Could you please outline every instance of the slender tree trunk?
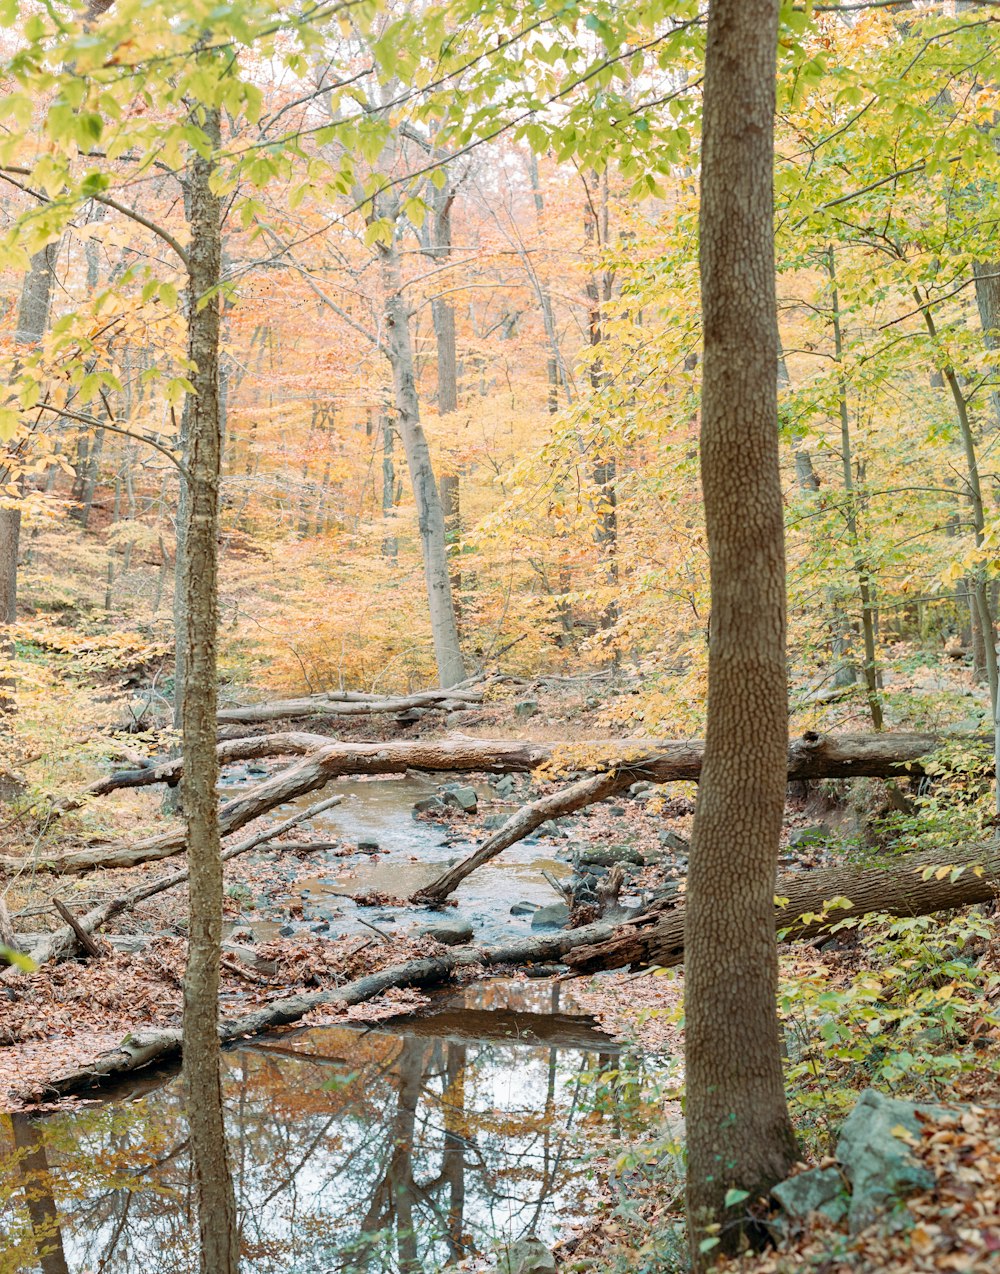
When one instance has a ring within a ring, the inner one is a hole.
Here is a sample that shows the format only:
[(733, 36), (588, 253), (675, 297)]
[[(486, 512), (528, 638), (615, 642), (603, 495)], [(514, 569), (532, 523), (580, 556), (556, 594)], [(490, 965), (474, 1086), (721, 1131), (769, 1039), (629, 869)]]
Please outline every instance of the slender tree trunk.
[[(217, 537), (221, 434), (219, 391), (220, 302), (217, 293), (198, 309), (198, 301), (219, 285), (221, 265), (221, 203), (210, 187), (214, 158), (194, 153), (188, 169), (186, 198), (191, 235), (188, 284), (189, 322), (188, 355), (194, 392), (186, 402), (188, 490), (183, 565), (185, 608), (182, 746), (189, 763), (182, 779), (190, 879), (189, 937), (183, 1008), (184, 1076), (198, 1212), (201, 1274), (238, 1274), (238, 1240), (234, 1193), (227, 1159), (221, 1084), (218, 1002), (223, 892), (217, 793), (218, 767), (216, 748)], [(213, 150), (220, 146), (220, 111), (206, 108), (202, 128)]]
[(396, 245), (379, 245), (379, 252), (386, 298), (386, 344), (393, 377), (395, 406), (415, 498), (438, 676), (441, 687), (451, 686), (464, 679), (465, 673), (460, 647), (447, 560), (447, 542), (444, 513), (420, 417), (409, 325), (409, 312), (403, 292), (399, 258)]
[[(455, 309), (441, 297), (434, 297), (431, 305), (437, 357), (437, 389), (439, 414), (443, 417), (455, 412), (458, 407), (458, 366)], [(430, 229), (431, 241), (428, 253), (437, 262), (448, 261), (452, 245), (451, 210), (455, 193), (446, 187), (439, 190), (431, 186), (433, 213)], [(461, 532), (460, 473), (442, 473), (439, 485), (449, 551), (453, 554)], [(461, 589), (461, 573), (452, 569), (451, 582), (454, 597)]]
[[(983, 648), (994, 729), (995, 806), (1000, 814), (1000, 693), (994, 612), (984, 566), (980, 565), (970, 575), (969, 580), (982, 630)], [(952, 395), (966, 462), (966, 486), (971, 508), (976, 546), (982, 546), (985, 535), (985, 512), (975, 439), (966, 399), (954, 367), (946, 362), (940, 369)], [(930, 306), (919, 290), (915, 288), (914, 295), (921, 308), (931, 340), (937, 339), (937, 329)]]
[(853, 467), (850, 418), (847, 396), (847, 385), (843, 370), (843, 341), (834, 252), (831, 246), (827, 252), (827, 266), (831, 287), (832, 320), (838, 376), (838, 402), (841, 430), (841, 449), (846, 507), (847, 530), (853, 553), (861, 607), (862, 635), (865, 655), (863, 672), (869, 709), (874, 729), (879, 732), (883, 727), (883, 715), (880, 697), (876, 650), (876, 618), (872, 595), (871, 575), (861, 547), (858, 522), (858, 500)]
[[(973, 265), (977, 305), (983, 331), (983, 341), (986, 349), (991, 352), (1000, 349), (1000, 260), (975, 261)], [(1000, 426), (1000, 390), (994, 385), (990, 391), (991, 404), (996, 423)]]
[[(785, 1176), (797, 1152), (785, 1101), (776, 1000), (777, 966), (773, 903), (786, 783), (785, 565), (777, 419), (777, 330), (773, 237), (773, 148), (778, 0), (710, 0), (705, 69), (700, 222), (700, 250), (704, 345), (701, 442), (701, 467), (710, 561), (712, 608), (706, 743), (688, 876), (685, 1066), (687, 1087), (688, 1221), (693, 1264), (703, 1268), (714, 1238), (729, 1252), (738, 1250), (748, 1230), (745, 1206)], [(734, 1204), (731, 1191), (747, 1192)]]

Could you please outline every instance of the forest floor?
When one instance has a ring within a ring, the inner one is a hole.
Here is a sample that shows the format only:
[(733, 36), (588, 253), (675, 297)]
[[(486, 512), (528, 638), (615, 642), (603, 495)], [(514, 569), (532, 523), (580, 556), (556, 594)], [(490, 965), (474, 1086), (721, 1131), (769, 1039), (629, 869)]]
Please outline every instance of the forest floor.
[[(873, 1082), (907, 1094), (944, 1096), (972, 1113), (945, 1138), (929, 1136), (921, 1152), (937, 1174), (937, 1192), (910, 1201), (913, 1227), (897, 1234), (875, 1229), (857, 1236), (814, 1226), (788, 1237), (780, 1250), (738, 1265), (750, 1274), (790, 1270), (963, 1269), (970, 1224), (983, 1236), (983, 1268), (1000, 1268), (1000, 1201), (988, 1179), (970, 1192), (970, 1164), (988, 1143), (995, 1167), (1000, 1099), (1000, 1024), (997, 1017), (997, 947), (990, 918), (977, 913), (940, 936), (926, 927), (909, 936), (849, 932), (820, 951), (812, 946), (785, 950), (781, 969), (788, 1003), (800, 994), (812, 1039), (789, 1072), (792, 1102), (808, 1163), (825, 1163), (841, 1119), (861, 1089)], [(674, 1060), (668, 1084), (661, 1069), (646, 1091), (607, 1095), (627, 1116), (627, 1138), (588, 1148), (600, 1186), (597, 1215), (565, 1234), (555, 1250), (563, 1269), (653, 1271), (682, 1250), (683, 1193), (679, 1168), (682, 973), (604, 974), (574, 997), (639, 1055)], [(0, 1008), (0, 1099), (10, 1109), (47, 1109), (74, 1101), (45, 1102), (45, 1079), (115, 1046), (129, 1031), (180, 1025), (186, 897), (183, 886), (144, 902), (114, 923), (114, 935), (132, 942), (98, 960), (73, 960), (6, 977)], [(305, 886), (317, 873), (315, 842), (350, 870), (367, 870), (374, 856), (346, 841), (331, 850), (328, 834), (305, 825), (225, 865), (227, 939), (244, 950), (223, 962), (221, 1009), (233, 1017), (297, 991), (335, 986), (362, 974), (445, 949), (431, 939), (414, 937), (407, 908), (391, 897), (370, 912), (376, 928), (337, 937), (335, 921), (323, 930)], [(135, 692), (144, 670), (79, 668), (79, 652), (39, 663), (39, 694), (28, 702), (21, 769), (30, 782), (30, 797), (0, 830), (0, 852), (40, 855), (168, 830), (177, 820), (163, 810), (160, 788), (116, 792), (55, 820), (45, 795), (71, 796), (106, 769), (124, 737), (127, 750), (160, 753), (165, 736), (153, 728), (115, 735), (150, 697)], [(388, 718), (337, 720), (325, 728), (344, 742), (465, 736), (569, 742), (650, 732), (636, 682), (622, 677), (538, 682), (510, 697), (447, 718), (432, 713), (404, 732)], [(694, 809), (691, 784), (672, 784), (656, 791), (610, 798), (573, 818), (551, 854), (627, 845), (654, 860), (633, 875), (628, 888), (641, 899), (684, 877), (685, 855), (663, 851), (665, 833), (688, 838)], [(887, 809), (884, 784), (857, 780), (852, 789), (831, 782), (790, 791), (782, 853), (782, 865), (806, 871), (860, 850)], [(974, 727), (982, 698), (962, 666), (904, 654), (890, 678), (897, 727)], [(169, 861), (60, 878), (38, 871), (9, 879), (5, 896), (19, 934), (55, 928), (54, 892), (77, 914), (174, 866)], [(859, 991), (873, 968), (889, 971), (902, 960), (914, 991), (942, 985), (942, 942), (970, 951), (976, 974), (945, 969), (961, 1012), (934, 1035), (939, 1010), (924, 1004), (907, 1030), (912, 1066), (894, 1073), (884, 1061), (900, 1043), (889, 1009), (880, 1018)], [(346, 1010), (324, 1007), (304, 1019), (305, 1024), (386, 1018), (426, 1003), (418, 991), (394, 991), (371, 1003)], [(792, 727), (865, 728), (856, 700), (799, 710)], [(464, 840), (478, 841), (499, 801), (482, 800), (475, 815), (447, 815)], [(536, 778), (519, 777), (508, 804), (552, 789)], [(389, 904), (400, 925), (389, 934), (379, 918)], [(832, 1041), (821, 1034), (831, 1018), (843, 1027)], [(272, 773), (286, 762), (274, 757), (264, 765)]]

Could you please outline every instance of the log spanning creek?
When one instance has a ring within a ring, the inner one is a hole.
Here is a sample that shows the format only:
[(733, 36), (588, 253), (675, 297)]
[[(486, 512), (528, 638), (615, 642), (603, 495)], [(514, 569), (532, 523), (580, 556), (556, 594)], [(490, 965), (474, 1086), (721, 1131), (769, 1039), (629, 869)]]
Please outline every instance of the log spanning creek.
[[(619, 1066), (618, 1048), (575, 1006), (564, 983), (493, 981), (437, 997), (422, 1015), (371, 1026), (318, 1026), (244, 1042), (224, 1053), (224, 1090), (230, 1157), (240, 1218), (244, 1274), (318, 1274), (323, 1271), (405, 1274), (434, 1271), (465, 1255), (494, 1255), (529, 1234), (547, 1240), (568, 1222), (591, 1212), (585, 1140), (576, 1130), (618, 1117), (594, 1101), (602, 1072)], [(7, 1115), (0, 1124), (0, 1274), (189, 1274), (197, 1265), (190, 1160), (179, 1075), (162, 1071), (135, 1080), (84, 1106), (43, 1116)]]
[[(306, 928), (322, 935), (370, 932), (364, 921), (397, 936), (434, 924), (466, 930), (466, 938), (487, 945), (529, 933), (535, 910), (548, 910), (562, 901), (545, 875), (564, 882), (572, 876), (572, 822), (563, 818), (544, 825), (471, 874), (454, 892), (455, 907), (356, 907), (351, 895), (381, 894), (403, 900), (438, 878), (449, 866), (472, 851), (481, 840), (483, 818), (453, 810), (455, 818), (435, 820), (433, 808), (416, 817), (418, 806), (431, 804), (451, 787), (488, 810), (486, 826), (502, 821), (517, 805), (500, 799), (488, 783), (461, 776), (408, 774), (404, 777), (340, 779), (328, 785), (324, 794), (343, 796), (342, 804), (311, 819), (301, 832), (322, 845), (299, 862), (265, 849), (259, 853), (285, 863), (291, 895), (249, 915), (247, 925), (258, 942)], [(228, 799), (260, 780), (252, 767), (228, 767), (221, 791)], [(274, 811), (285, 818), (307, 808), (316, 798), (314, 794), (294, 799)], [(294, 918), (286, 919), (282, 910), (294, 903)]]

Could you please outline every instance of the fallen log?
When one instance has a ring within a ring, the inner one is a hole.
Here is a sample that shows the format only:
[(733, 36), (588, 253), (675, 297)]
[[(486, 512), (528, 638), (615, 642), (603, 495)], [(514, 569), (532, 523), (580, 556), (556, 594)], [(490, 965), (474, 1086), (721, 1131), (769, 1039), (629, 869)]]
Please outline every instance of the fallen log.
[[(31, 958), (36, 966), (73, 956), (83, 941), (82, 934), (91, 935), (116, 916), (130, 910), (141, 902), (187, 881), (189, 873), (184, 869), (161, 877), (117, 897), (98, 904), (89, 911), (46, 937), (41, 943), (31, 949)], [(223, 863), (255, 848), (292, 828), (341, 803), (342, 797), (336, 796), (314, 804), (306, 809), (225, 849), (221, 855)], [(6, 975), (0, 974), (0, 981)]]
[[(612, 771), (622, 788), (635, 781), (698, 781), (703, 751), (701, 742), (638, 740), (584, 742), (565, 746), (520, 741), (455, 739), (374, 744), (330, 743), (307, 753), (302, 760), (274, 775), (222, 807), (219, 820), (225, 835), (282, 803), (320, 788), (335, 778), (354, 775), (395, 774), (408, 771), (502, 773), (531, 771), (548, 764), (569, 768), (578, 757), (578, 768)], [(920, 775), (920, 759), (952, 736), (905, 734), (822, 736), (809, 731), (789, 746), (789, 779), (837, 777)], [(0, 859), (0, 871), (13, 872), (28, 869), (73, 872), (132, 865), (172, 855), (183, 849), (183, 834), (178, 830), (132, 845), (104, 846), (47, 859)], [(281, 740), (296, 736), (279, 735), (257, 740), (226, 741), (264, 747), (266, 739)], [(963, 736), (966, 741), (993, 743), (987, 736)]]
[[(775, 907), (775, 929), (788, 941), (810, 939), (831, 931), (832, 927), (847, 919), (880, 912), (898, 917), (925, 915), (994, 900), (1000, 893), (1000, 842), (901, 856), (886, 866), (842, 866), (778, 875), (776, 897), (785, 901)], [(676, 895), (622, 925), (613, 937), (578, 948), (567, 956), (565, 962), (580, 973), (631, 965), (669, 967), (683, 963), (685, 913), (681, 896)], [(951, 870), (939, 880), (934, 873), (923, 879), (928, 870), (944, 867), (963, 869), (957, 879), (951, 879)], [(723, 963), (733, 958), (724, 950), (716, 956)], [(825, 905), (835, 899), (849, 902), (826, 909)], [(740, 970), (734, 963), (731, 976), (740, 977)]]
[[(340, 1004), (345, 1007), (365, 1002), (393, 988), (424, 987), (444, 983), (457, 969), (561, 961), (580, 973), (629, 965), (669, 967), (683, 962), (684, 909), (666, 899), (664, 912), (651, 911), (624, 924), (598, 923), (541, 937), (521, 939), (492, 948), (462, 947), (381, 970), (341, 987), (285, 997), (239, 1018), (219, 1022), (220, 1040), (230, 1042), (298, 1021), (317, 1007)], [(1000, 878), (1000, 845), (995, 842), (944, 855), (939, 852), (904, 856), (889, 868), (867, 867), (832, 868), (780, 876), (777, 885), (784, 902), (775, 912), (776, 930), (787, 930), (786, 940), (813, 938), (844, 919), (877, 911), (897, 915), (919, 915), (989, 901), (997, 895)], [(179, 1029), (130, 1033), (117, 1048), (48, 1081), (42, 1088), (13, 1094), (24, 1101), (79, 1093), (120, 1076), (179, 1055), (183, 1041)], [(956, 880), (951, 876), (923, 878), (927, 869), (941, 866), (965, 868)], [(852, 901), (823, 915), (824, 904), (846, 894)], [(731, 975), (739, 978), (742, 969), (734, 963)], [(729, 952), (719, 952), (719, 959), (730, 959)]]
[[(451, 949), (438, 956), (420, 958), (373, 973), (340, 987), (284, 997), (239, 1018), (219, 1021), (219, 1036), (224, 1044), (298, 1021), (314, 1009), (334, 1005), (348, 1007), (369, 1001), (391, 989), (437, 985), (449, 979), (457, 970), (476, 966), (493, 967), (560, 960), (576, 946), (599, 941), (610, 934), (615, 926), (605, 923), (528, 939), (520, 939), (491, 948), (467, 947)], [(20, 1100), (44, 1100), (83, 1092), (152, 1064), (166, 1061), (181, 1055), (183, 1041), (180, 1029), (130, 1032), (119, 1046), (30, 1090), (12, 1093)]]
[(343, 691), (325, 692), (300, 698), (226, 708), (218, 711), (217, 717), (219, 724), (251, 724), (269, 721), (305, 719), (311, 717), (356, 716), (396, 713), (418, 708), (446, 711), (459, 710), (483, 703), (483, 688), (456, 688), (436, 689), (403, 696), (382, 696)]
[(580, 781), (528, 804), (515, 811), (477, 850), (447, 870), (439, 877), (413, 894), (409, 901), (418, 904), (435, 904), (447, 898), (461, 882), (481, 865), (497, 856), (504, 849), (519, 841), (550, 819), (568, 814), (623, 790), (636, 780), (630, 770), (601, 773)]
[[(571, 743), (533, 743), (528, 741), (475, 739), (419, 740), (382, 743), (340, 743), (318, 734), (290, 731), (221, 741), (217, 748), (221, 764), (273, 756), (323, 754), (323, 770), (328, 778), (406, 772), (522, 773), (553, 765), (566, 769), (603, 771), (627, 766), (634, 781), (697, 781), (700, 776), (703, 742), (652, 739), (588, 740)], [(789, 780), (868, 777), (890, 778), (922, 775), (921, 759), (947, 741), (992, 746), (992, 736), (897, 733), (829, 736), (808, 732), (789, 743)], [(84, 795), (99, 796), (117, 789), (178, 782), (183, 768), (182, 758), (159, 758), (143, 768), (110, 774), (92, 784)]]

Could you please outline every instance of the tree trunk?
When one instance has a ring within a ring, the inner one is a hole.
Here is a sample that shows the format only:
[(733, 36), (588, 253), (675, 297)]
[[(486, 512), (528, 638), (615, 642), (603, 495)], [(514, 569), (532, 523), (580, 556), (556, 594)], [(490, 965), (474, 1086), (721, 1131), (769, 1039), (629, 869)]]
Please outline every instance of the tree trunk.
[[(41, 343), (48, 325), (60, 241), (47, 246), (33, 256), (22, 287), (14, 338), (15, 350), (31, 350)], [(11, 659), (13, 655), (13, 644), (6, 629), (16, 622), (18, 557), (20, 539), (21, 511), (18, 503), (0, 504), (0, 657)], [(13, 686), (12, 677), (6, 676), (0, 679), (0, 712), (10, 712), (14, 702), (4, 694), (2, 688)], [(0, 465), (0, 485), (18, 484), (18, 477), (6, 462)]]
[[(183, 1007), (184, 1079), (198, 1211), (201, 1274), (238, 1274), (238, 1239), (234, 1192), (227, 1159), (222, 1098), (218, 1006), (223, 891), (217, 789), (219, 768), (216, 750), (217, 674), (217, 549), (221, 435), (219, 392), (220, 299), (217, 292), (204, 300), (219, 285), (221, 269), (221, 202), (209, 187), (215, 158), (194, 153), (188, 168), (186, 199), (190, 229), (188, 293), (188, 355), (194, 392), (186, 401), (188, 489), (183, 566), (185, 609), (182, 747), (188, 762), (182, 782), (190, 877), (189, 936)], [(221, 145), (219, 108), (206, 108), (201, 127), (214, 152)]]
[[(986, 349), (991, 352), (1000, 349), (1000, 261), (974, 261), (973, 266), (976, 297), (983, 333), (983, 342)], [(994, 386), (990, 391), (991, 405), (997, 425), (1000, 425), (1000, 390)]]
[(465, 677), (448, 570), (445, 519), (426, 438), (420, 419), (409, 325), (409, 312), (403, 292), (398, 250), (393, 244), (378, 246), (386, 297), (386, 345), (392, 370), (398, 426), (402, 437), (415, 498), (438, 677), (443, 688), (454, 685)]
[(777, 427), (777, 330), (773, 237), (773, 148), (778, 0), (709, 0), (704, 90), (700, 225), (700, 250), (704, 348), (701, 441), (701, 468), (709, 551), (712, 607), (705, 753), (695, 819), (688, 881), (685, 1062), (687, 1097), (688, 1223), (693, 1265), (702, 1269), (716, 1238), (725, 1252), (738, 1251), (747, 1233), (746, 1208), (725, 1201), (734, 1188), (753, 1201), (786, 1175), (797, 1154), (783, 1089), (773, 897), (787, 780), (787, 716), (783, 515)]
[(838, 404), (841, 428), (841, 449), (848, 535), (852, 546), (861, 610), (862, 635), (865, 655), (863, 672), (869, 709), (874, 729), (880, 731), (883, 725), (875, 642), (876, 622), (872, 596), (871, 573), (863, 552), (859, 535), (857, 493), (854, 478), (851, 441), (850, 416), (847, 397), (847, 384), (843, 369), (843, 342), (834, 251), (831, 246), (827, 252), (827, 265), (831, 288), (832, 321), (838, 377)]

